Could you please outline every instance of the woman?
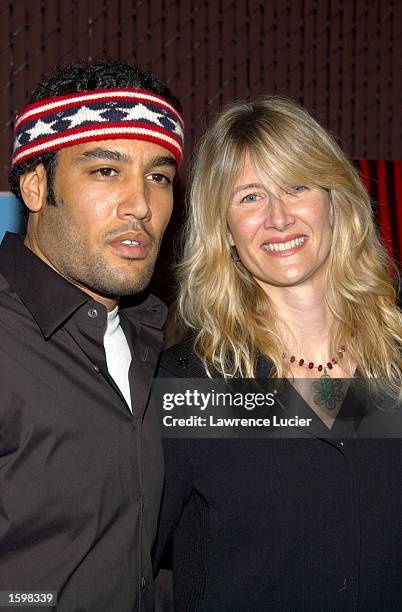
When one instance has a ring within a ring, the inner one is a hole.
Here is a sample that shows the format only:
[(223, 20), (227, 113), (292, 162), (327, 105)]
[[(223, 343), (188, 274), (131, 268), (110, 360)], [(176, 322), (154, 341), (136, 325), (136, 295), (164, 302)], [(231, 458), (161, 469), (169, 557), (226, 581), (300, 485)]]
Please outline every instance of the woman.
[(186, 241), (180, 272), (179, 312), (192, 336), (163, 354), (159, 377), (285, 378), (279, 410), (310, 419), (311, 426), (297, 428), (297, 435), (251, 439), (165, 439), (167, 482), (160, 523), (160, 551), (173, 533), (175, 611), (257, 612), (271, 610), (394, 610), (402, 607), (402, 499), (400, 411), (369, 410), (350, 379), (369, 382), (381, 378), (388, 397), (399, 398), (401, 375), (401, 316), (396, 306), (396, 291), (388, 272), (390, 264), (375, 232), (369, 200), (359, 178), (335, 142), (306, 111), (287, 99), (269, 97), (253, 102), (237, 102), (225, 108), (203, 137), (193, 171)]

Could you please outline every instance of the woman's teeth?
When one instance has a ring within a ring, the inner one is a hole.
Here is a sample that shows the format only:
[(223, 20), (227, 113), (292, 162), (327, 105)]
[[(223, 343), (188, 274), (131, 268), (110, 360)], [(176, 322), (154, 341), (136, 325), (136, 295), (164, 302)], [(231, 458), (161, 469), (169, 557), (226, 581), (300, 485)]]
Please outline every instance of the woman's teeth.
[(302, 236), (287, 242), (275, 243), (268, 243), (263, 245), (262, 248), (267, 251), (273, 252), (289, 250), (297, 246), (299, 246), (305, 242), (305, 238), (306, 237)]

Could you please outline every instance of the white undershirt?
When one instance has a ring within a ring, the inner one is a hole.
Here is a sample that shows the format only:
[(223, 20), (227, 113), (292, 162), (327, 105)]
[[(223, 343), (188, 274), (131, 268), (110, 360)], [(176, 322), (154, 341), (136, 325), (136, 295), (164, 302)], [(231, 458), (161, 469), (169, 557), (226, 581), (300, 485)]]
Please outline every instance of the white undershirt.
[(132, 412), (130, 389), (128, 374), (132, 358), (128, 343), (124, 333), (120, 325), (120, 320), (117, 305), (112, 311), (107, 313), (107, 327), (104, 336), (104, 345), (106, 356), (107, 367), (110, 375), (118, 386)]

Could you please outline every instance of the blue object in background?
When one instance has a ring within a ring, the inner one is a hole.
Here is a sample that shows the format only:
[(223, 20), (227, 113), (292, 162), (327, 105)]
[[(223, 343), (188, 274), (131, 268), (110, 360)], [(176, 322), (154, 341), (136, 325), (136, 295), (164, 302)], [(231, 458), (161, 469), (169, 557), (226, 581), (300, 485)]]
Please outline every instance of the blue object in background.
[(11, 192), (0, 192), (0, 241), (2, 240), (6, 231), (10, 231), (21, 235), (25, 229), (25, 222), (21, 210), (20, 205)]

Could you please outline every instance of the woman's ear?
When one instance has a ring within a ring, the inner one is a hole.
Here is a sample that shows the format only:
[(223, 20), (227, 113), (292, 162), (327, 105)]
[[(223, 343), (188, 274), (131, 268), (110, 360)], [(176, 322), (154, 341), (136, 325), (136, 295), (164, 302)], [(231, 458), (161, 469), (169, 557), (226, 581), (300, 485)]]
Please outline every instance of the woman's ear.
[(230, 246), (234, 247), (235, 245), (235, 243), (232, 235), (229, 229), (228, 230), (228, 241)]
[(40, 164), (32, 170), (27, 172), (20, 177), (20, 190), (24, 203), (31, 212), (39, 212), (46, 203), (47, 191), (47, 176), (43, 164)]
[(334, 213), (334, 206), (333, 204), (332, 193), (330, 189), (328, 193), (329, 199), (329, 210), (330, 224), (331, 228), (333, 227)]

